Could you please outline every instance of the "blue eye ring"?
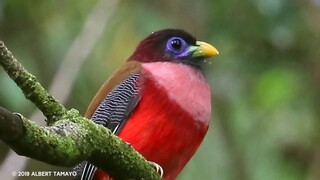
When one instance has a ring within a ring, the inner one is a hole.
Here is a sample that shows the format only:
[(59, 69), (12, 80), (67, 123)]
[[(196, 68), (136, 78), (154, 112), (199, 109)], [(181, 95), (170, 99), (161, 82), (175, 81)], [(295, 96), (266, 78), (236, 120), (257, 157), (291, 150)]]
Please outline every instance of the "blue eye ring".
[(173, 52), (178, 53), (182, 52), (186, 48), (187, 44), (182, 38), (177, 37), (174, 37), (170, 38), (167, 42), (167, 49)]

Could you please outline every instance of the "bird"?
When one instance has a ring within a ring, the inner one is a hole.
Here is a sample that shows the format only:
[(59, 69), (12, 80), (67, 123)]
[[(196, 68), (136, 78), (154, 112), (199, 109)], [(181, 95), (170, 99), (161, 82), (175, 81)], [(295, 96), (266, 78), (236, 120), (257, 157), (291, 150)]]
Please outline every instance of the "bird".
[[(176, 178), (197, 150), (206, 134), (211, 120), (211, 94), (210, 87), (205, 77), (203, 70), (207, 58), (219, 55), (218, 49), (208, 43), (196, 40), (194, 36), (182, 29), (164, 29), (153, 32), (140, 42), (133, 53), (121, 67), (113, 73), (110, 77), (101, 87), (87, 108), (85, 116), (92, 121), (109, 129), (123, 140), (128, 143), (148, 160), (150, 164), (156, 167), (164, 180), (172, 180)], [(88, 162), (85, 161), (75, 167), (80, 180), (101, 180), (110, 178), (107, 174)]]

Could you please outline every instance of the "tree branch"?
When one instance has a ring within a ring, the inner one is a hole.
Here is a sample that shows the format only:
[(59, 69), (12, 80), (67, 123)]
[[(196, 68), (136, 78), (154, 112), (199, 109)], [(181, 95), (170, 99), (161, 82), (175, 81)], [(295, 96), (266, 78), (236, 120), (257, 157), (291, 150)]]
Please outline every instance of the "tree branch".
[(41, 85), (32, 74), (28, 73), (18, 61), (13, 56), (11, 52), (7, 49), (2, 41), (0, 41), (0, 63), (9, 75), (22, 90), (26, 97), (32, 101), (44, 114), (50, 121), (50, 126), (46, 127), (40, 126), (23, 117), (22, 118), (2, 108), (0, 110), (0, 138), (12, 148), (17, 154), (25, 156), (45, 162), (54, 165), (71, 167), (83, 161), (87, 161), (107, 172), (116, 179), (161, 179), (155, 171), (142, 156), (135, 151), (132, 147), (113, 134), (110, 130), (87, 119), (81, 116), (77, 110), (68, 110), (54, 99)]
[(2, 41), (0, 41), (0, 64), (11, 78), (20, 88), (23, 92), (26, 98), (33, 102), (42, 112), (48, 120), (48, 124), (51, 124), (61, 118), (66, 111), (66, 109), (51, 96), (41, 85), (36, 79), (33, 75), (26, 71), (24, 67), (15, 59), (11, 52), (7, 49)]
[(9, 142), (7, 143), (14, 141), (19, 138), (23, 133), (24, 135), (25, 130), (21, 120), (19, 117), (19, 116), (13, 114), (5, 109), (1, 107), (0, 108), (0, 139), (1, 139), (5, 142)]
[[(74, 80), (79, 72), (84, 62), (89, 57), (90, 53), (95, 46), (97, 42), (101, 37), (105, 31), (109, 21), (116, 10), (119, 2), (118, 0), (98, 0), (95, 6), (89, 14), (85, 21), (81, 30), (77, 36), (73, 41), (54, 76), (50, 86), (49, 86), (48, 90), (60, 103), (64, 103), (67, 99), (72, 89), (73, 83), (74, 85)], [(12, 170), (18, 171), (22, 171), (27, 163), (29, 159), (16, 155), (13, 151), (9, 151), (4, 162), (0, 167), (0, 179), (7, 179), (12, 177), (11, 174)], [(36, 110), (29, 118), (38, 123), (43, 123), (43, 119), (40, 111)]]

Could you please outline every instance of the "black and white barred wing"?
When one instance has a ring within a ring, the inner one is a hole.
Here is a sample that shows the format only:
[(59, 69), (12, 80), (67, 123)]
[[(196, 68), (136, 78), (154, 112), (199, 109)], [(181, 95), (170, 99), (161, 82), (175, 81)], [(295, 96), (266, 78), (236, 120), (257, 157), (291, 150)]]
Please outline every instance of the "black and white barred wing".
[[(119, 133), (123, 127), (140, 100), (139, 89), (137, 84), (139, 79), (139, 74), (132, 74), (113, 89), (102, 101), (91, 118), (94, 122), (108, 128), (115, 134)], [(86, 180), (90, 180), (93, 178), (94, 174), (97, 169), (96, 167), (87, 162), (83, 162), (77, 166), (73, 169), (78, 172), (76, 179)]]

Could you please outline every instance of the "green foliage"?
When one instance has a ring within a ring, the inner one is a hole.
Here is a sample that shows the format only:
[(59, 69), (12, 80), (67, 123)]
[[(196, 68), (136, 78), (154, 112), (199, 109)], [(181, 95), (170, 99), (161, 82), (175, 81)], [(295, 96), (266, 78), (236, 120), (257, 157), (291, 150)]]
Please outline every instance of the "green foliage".
[(265, 110), (277, 108), (286, 107), (290, 105), (294, 101), (298, 94), (297, 93), (298, 89), (303, 82), (299, 81), (296, 76), (295, 72), (290, 72), (290, 70), (280, 69), (273, 69), (263, 73), (255, 80), (255, 84), (252, 97), (255, 102), (256, 100), (256, 106), (260, 108)]

